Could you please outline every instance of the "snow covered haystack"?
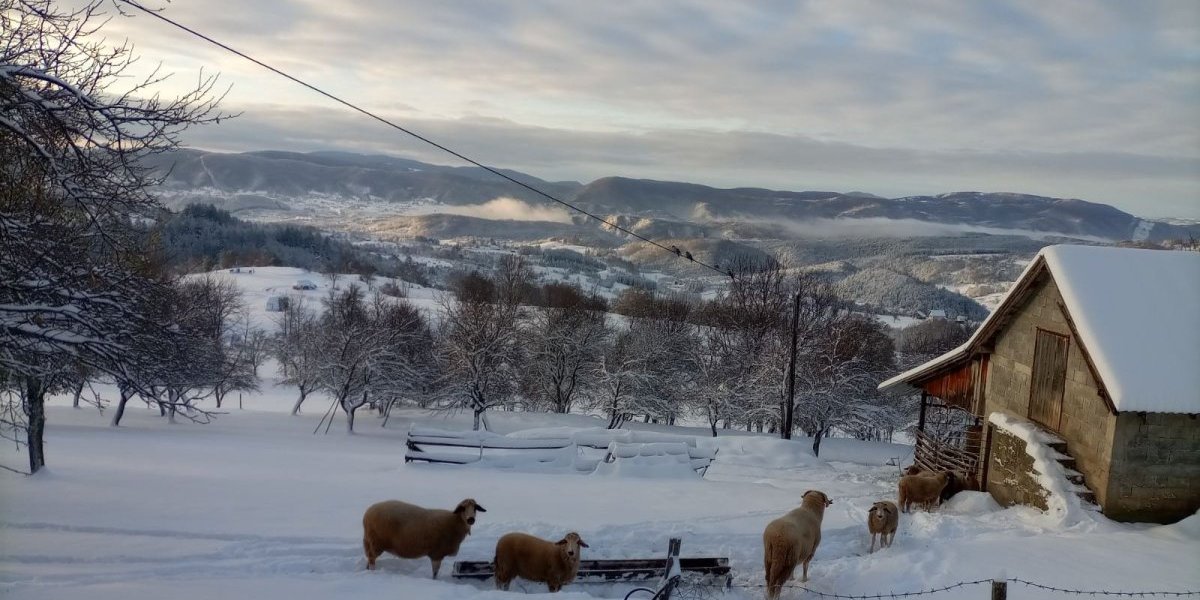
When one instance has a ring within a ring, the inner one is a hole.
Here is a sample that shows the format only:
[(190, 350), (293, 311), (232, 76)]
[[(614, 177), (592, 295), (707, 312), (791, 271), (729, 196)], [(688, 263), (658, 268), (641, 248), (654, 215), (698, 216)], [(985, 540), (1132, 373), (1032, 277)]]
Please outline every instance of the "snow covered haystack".
[(608, 449), (609, 461), (598, 464), (594, 473), (598, 476), (621, 477), (639, 477), (663, 479), (696, 479), (699, 475), (693, 468), (688, 445), (680, 442), (632, 443), (612, 442)]

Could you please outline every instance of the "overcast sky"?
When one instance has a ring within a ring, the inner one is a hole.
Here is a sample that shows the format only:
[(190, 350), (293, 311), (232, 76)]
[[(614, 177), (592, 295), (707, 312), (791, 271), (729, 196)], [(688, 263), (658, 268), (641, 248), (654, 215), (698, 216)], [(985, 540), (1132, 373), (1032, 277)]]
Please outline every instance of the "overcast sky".
[[(275, 0), (145, 0), (149, 6), (166, 6), (165, 14), (495, 166), (514, 168), (543, 178), (585, 181), (615, 175), (797, 190), (866, 191), (889, 197), (966, 190), (1023, 192), (1107, 202), (1138, 215), (1200, 218), (1200, 2), (1101, 2), (1068, 0), (1015, 2), (664, 2), (450, 2)], [(204, 69), (219, 71), (232, 89), (224, 106), (244, 116), (186, 134), (191, 146), (221, 151), (338, 149), (386, 153), (453, 165), (451, 159), (268, 72), (145, 16), (112, 19), (107, 34), (134, 42), (146, 65), (160, 61), (182, 87)]]

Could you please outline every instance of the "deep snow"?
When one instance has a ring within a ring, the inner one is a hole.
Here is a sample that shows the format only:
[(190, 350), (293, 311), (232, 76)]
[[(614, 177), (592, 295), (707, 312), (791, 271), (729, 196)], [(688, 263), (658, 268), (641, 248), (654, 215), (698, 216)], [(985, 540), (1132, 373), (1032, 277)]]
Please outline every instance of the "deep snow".
[[(393, 418), (386, 431), (372, 418), (359, 418), (360, 433), (311, 434), (325, 403), (319, 399), (301, 416), (236, 408), (210, 425), (168, 424), (154, 411), (132, 406), (122, 427), (112, 428), (93, 410), (50, 407), (47, 446), (50, 468), (33, 478), (0, 472), (0, 595), (12, 598), (73, 598), (137, 600), (234, 598), (343, 599), (392, 597), (443, 600), (519, 597), (492, 590), (490, 582), (468, 583), (429, 579), (429, 561), (382, 558), (378, 572), (364, 571), (360, 518), (367, 504), (391, 497), (444, 508), (472, 496), (486, 507), (458, 559), (489, 560), (497, 537), (515, 529), (550, 538), (577, 529), (591, 545), (587, 558), (662, 557), (669, 537), (683, 537), (683, 554), (729, 556), (736, 584), (723, 598), (759, 598), (762, 578), (761, 532), (767, 521), (796, 506), (803, 491), (818, 488), (833, 497), (809, 585), (816, 590), (849, 593), (914, 590), (968, 580), (1006, 576), (1083, 589), (1199, 589), (1200, 517), (1172, 526), (1121, 525), (1098, 519), (1066, 526), (1031, 508), (1000, 509), (984, 494), (962, 494), (937, 513), (904, 514), (894, 547), (867, 555), (866, 511), (874, 500), (893, 497), (898, 467), (883, 464), (909, 450), (903, 446), (836, 439), (825, 440), (822, 459), (811, 456), (806, 439), (790, 442), (744, 433), (718, 439), (719, 452), (706, 477), (669, 479), (403, 463), (403, 436), (411, 425), (463, 429), (470, 416), (442, 417), (407, 411)], [(491, 420), (502, 434), (530, 429), (572, 431), (598, 423), (589, 417), (499, 412)], [(622, 598), (631, 585), (576, 583), (560, 598)], [(942, 593), (943, 598), (986, 598), (985, 586)], [(1014, 587), (1012, 598), (1058, 598), (1052, 593)], [(4, 464), (21, 464), (10, 446), (0, 453)], [(524, 583), (513, 588), (542, 593), (542, 586)], [(278, 407), (256, 397), (246, 406)], [(786, 598), (808, 598), (800, 590), (788, 590)], [(634, 424), (634, 428), (664, 431), (672, 429)]]

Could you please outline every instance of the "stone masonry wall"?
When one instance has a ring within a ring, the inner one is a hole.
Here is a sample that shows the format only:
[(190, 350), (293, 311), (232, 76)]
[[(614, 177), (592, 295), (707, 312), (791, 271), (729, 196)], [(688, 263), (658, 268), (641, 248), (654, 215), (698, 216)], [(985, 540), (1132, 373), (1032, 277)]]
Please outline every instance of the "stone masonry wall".
[(1033, 458), (1027, 453), (1025, 441), (989, 423), (988, 427), (991, 438), (991, 449), (988, 468), (987, 490), (1003, 507), (1019, 504), (1034, 506), (1045, 511), (1048, 506), (1046, 500), (1048, 494), (1035, 479)]
[(1114, 459), (1108, 502), (1104, 506), (1105, 515), (1117, 520), (1160, 522), (1173, 522), (1193, 514), (1200, 509), (1200, 418), (1194, 415), (1127, 413), (1119, 416), (1113, 453)]
[(1099, 388), (1059, 306), (1061, 296), (1052, 278), (1044, 273), (1023, 306), (1016, 307), (1016, 313), (996, 339), (994, 351), (990, 358), (983, 413), (1002, 412), (1028, 419), (1035, 342), (1038, 328), (1068, 336), (1069, 342), (1066, 383), (1060, 424), (1048, 426), (1067, 442), (1069, 454), (1076, 459), (1076, 467), (1084, 476), (1086, 484), (1094, 492), (1101, 507), (1105, 506), (1109, 491), (1110, 467), (1112, 463), (1112, 441), (1117, 422), (1099, 393)]

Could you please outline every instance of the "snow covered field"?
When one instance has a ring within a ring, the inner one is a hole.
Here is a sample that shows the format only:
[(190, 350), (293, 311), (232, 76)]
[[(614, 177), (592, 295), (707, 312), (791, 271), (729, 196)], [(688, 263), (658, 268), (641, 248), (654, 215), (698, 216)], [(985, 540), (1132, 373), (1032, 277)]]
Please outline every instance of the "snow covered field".
[[(865, 516), (872, 501), (893, 497), (898, 468), (882, 464), (907, 452), (905, 446), (827, 439), (821, 460), (811, 456), (806, 440), (790, 442), (743, 434), (719, 438), (720, 453), (704, 479), (662, 479), (616, 475), (536, 472), (403, 463), (403, 438), (410, 424), (456, 429), (467, 427), (467, 417), (444, 418), (411, 411), (395, 416), (386, 430), (363, 414), (358, 435), (346, 435), (338, 425), (327, 435), (311, 434), (326, 404), (316, 398), (302, 417), (285, 415), (290, 400), (279, 387), (247, 401), (248, 410), (234, 410), (210, 425), (168, 424), (154, 411), (132, 407), (119, 429), (93, 410), (50, 407), (47, 443), (49, 469), (32, 478), (0, 471), (0, 597), (57, 599), (364, 598), (463, 599), (509, 598), (545, 587), (519, 582), (511, 594), (491, 590), (491, 582), (469, 583), (429, 579), (429, 561), (382, 557), (379, 571), (365, 572), (361, 548), (361, 514), (367, 505), (387, 497), (447, 508), (470, 496), (487, 508), (462, 547), (459, 560), (490, 560), (497, 537), (516, 529), (551, 538), (575, 529), (591, 544), (587, 558), (661, 557), (671, 536), (683, 537), (683, 555), (729, 556), (736, 586), (727, 592), (709, 589), (711, 598), (760, 598), (762, 582), (761, 531), (769, 520), (796, 506), (803, 491), (818, 488), (833, 497), (809, 586), (824, 592), (870, 593), (939, 587), (959, 581), (1008, 576), (1077, 589), (1134, 590), (1200, 590), (1200, 516), (1173, 526), (1123, 525), (1090, 516), (1064, 524), (1030, 508), (999, 509), (983, 494), (962, 494), (938, 513), (903, 515), (894, 547), (869, 555)], [(500, 432), (595, 425), (589, 417), (498, 412), (491, 421)], [(622, 598), (632, 585), (578, 583), (568, 586), (561, 598)], [(985, 585), (938, 593), (937, 598), (987, 598)], [(1057, 594), (1014, 585), (1009, 594), (1015, 599), (1060, 598)], [(18, 465), (22, 458), (10, 446), (0, 451), (3, 464)], [(785, 598), (812, 597), (793, 588)], [(700, 430), (658, 427), (688, 434)]]

